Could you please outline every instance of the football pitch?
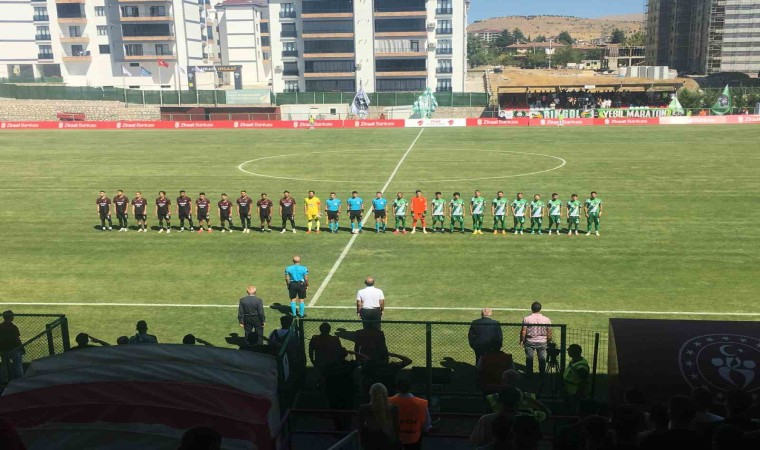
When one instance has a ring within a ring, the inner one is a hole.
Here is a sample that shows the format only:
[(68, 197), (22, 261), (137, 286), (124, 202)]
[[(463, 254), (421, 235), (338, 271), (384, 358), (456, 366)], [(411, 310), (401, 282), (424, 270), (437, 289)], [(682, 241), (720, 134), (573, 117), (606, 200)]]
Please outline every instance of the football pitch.
[[(222, 346), (227, 333), (239, 331), (235, 307), (247, 284), (254, 283), (267, 304), (289, 304), (282, 271), (293, 255), (301, 255), (311, 275), (308, 318), (355, 319), (354, 295), (366, 275), (375, 276), (387, 299), (386, 320), (471, 321), (485, 305), (496, 309), (493, 317), (503, 322), (519, 322), (533, 300), (540, 300), (552, 321), (585, 330), (606, 331), (609, 317), (684, 318), (744, 320), (760, 319), (758, 254), (760, 126), (683, 126), (555, 129), (462, 129), (225, 131), (134, 131), (8, 132), (0, 134), (0, 221), (3, 230), (0, 275), (0, 307), (20, 313), (64, 313), (69, 317), (71, 333), (85, 332), (112, 343), (121, 335), (133, 335), (136, 320), (145, 319), (160, 342), (178, 342), (188, 332)], [(565, 203), (574, 192), (584, 201), (593, 189), (605, 203), (600, 237), (490, 235), (490, 208), (485, 218), (485, 234), (376, 235), (370, 218), (363, 234), (250, 233), (124, 233), (99, 231), (95, 199), (101, 189), (111, 197), (122, 188), (131, 199), (139, 189), (149, 200), (149, 225), (156, 226), (152, 200), (164, 189), (173, 202), (182, 188), (194, 199), (203, 190), (215, 205), (223, 191), (235, 199), (244, 188), (254, 200), (264, 191), (276, 202), (285, 189), (297, 198), (297, 225), (304, 228), (303, 199), (311, 189), (324, 201), (332, 190), (344, 201), (353, 189), (359, 191), (367, 208), (375, 192), (384, 187), (389, 201), (401, 190), (409, 198), (420, 188), (429, 200), (440, 190), (448, 200), (458, 190), (468, 202), (476, 188), (490, 201), (500, 189), (511, 200), (519, 190), (529, 201), (537, 192), (547, 201), (555, 191)], [(268, 331), (277, 324), (278, 311), (268, 308)]]

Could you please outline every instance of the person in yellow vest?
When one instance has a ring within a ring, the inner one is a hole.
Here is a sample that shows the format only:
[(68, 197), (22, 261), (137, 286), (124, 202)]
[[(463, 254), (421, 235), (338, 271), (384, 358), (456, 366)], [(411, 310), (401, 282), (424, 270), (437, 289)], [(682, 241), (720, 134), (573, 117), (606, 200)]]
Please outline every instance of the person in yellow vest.
[(567, 349), (567, 354), (571, 359), (566, 368), (563, 378), (566, 394), (571, 402), (577, 401), (581, 399), (588, 398), (591, 390), (590, 375), (590, 367), (587, 360), (582, 355), (582, 347), (577, 344), (571, 344)]
[[(522, 402), (516, 407), (520, 413), (532, 415), (540, 422), (543, 422), (547, 417), (551, 415), (551, 411), (547, 406), (537, 399), (535, 394), (522, 390)], [(501, 379), (501, 390), (514, 387), (519, 389), (517, 386), (521, 375), (516, 370), (510, 369), (503, 372)], [(498, 392), (487, 396), (486, 400), (494, 413), (499, 413), (503, 411)], [(540, 414), (533, 415), (537, 412)]]
[(428, 407), (428, 401), (423, 399), (418, 398), (409, 392), (410, 388), (410, 382), (407, 378), (401, 377), (395, 383), (397, 394), (389, 398), (389, 403), (398, 407), (399, 427), (399, 435), (404, 450), (418, 450), (422, 448), (422, 433), (430, 430), (432, 422)]

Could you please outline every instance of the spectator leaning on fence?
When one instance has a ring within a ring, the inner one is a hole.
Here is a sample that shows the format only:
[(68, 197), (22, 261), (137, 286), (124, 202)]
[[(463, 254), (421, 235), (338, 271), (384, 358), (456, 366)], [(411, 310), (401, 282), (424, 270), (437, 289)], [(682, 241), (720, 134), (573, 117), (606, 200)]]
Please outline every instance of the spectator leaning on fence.
[(367, 277), (364, 282), (366, 287), (358, 291), (356, 299), (357, 315), (361, 318), (364, 328), (373, 327), (380, 329), (380, 322), (382, 318), (385, 306), (385, 299), (383, 291), (374, 286), (375, 282), (374, 277)]
[(474, 320), (471, 324), (468, 334), (468, 343), (475, 353), (476, 364), (482, 355), (493, 351), (497, 351), (501, 349), (503, 344), (503, 336), (501, 327), (498, 321), (492, 319), (492, 310), (489, 308), (483, 308), (481, 312), (481, 318)]
[(331, 327), (329, 323), (325, 322), (319, 326), (320, 334), (314, 336), (310, 339), (308, 349), (309, 359), (320, 374), (324, 371), (325, 367), (338, 360), (345, 353), (339, 337), (331, 335)]
[(147, 333), (148, 327), (146, 321), (142, 320), (137, 322), (136, 327), (137, 332), (134, 336), (129, 339), (129, 344), (157, 344), (158, 342), (156, 336)]
[[(20, 329), (13, 323), (14, 317), (14, 313), (9, 310), (2, 313), (3, 321), (0, 325), (0, 357), (2, 357), (0, 364), (0, 368), (4, 369), (8, 367), (7, 375), (9, 379), (14, 379), (23, 376), (23, 349), (18, 349), (22, 344), (20, 338)], [(4, 371), (0, 370), (0, 379), (2, 379), (3, 372)]]
[(534, 302), (531, 306), (532, 313), (523, 319), (520, 335), (520, 345), (524, 347), (526, 358), (526, 370), (527, 374), (533, 374), (533, 364), (534, 354), (538, 354), (538, 361), (539, 371), (541, 374), (545, 373), (546, 367), (547, 344), (552, 341), (552, 328), (545, 325), (551, 325), (551, 320), (540, 313), (542, 306), (539, 302)]
[(91, 336), (85, 333), (80, 333), (75, 337), (76, 346), (71, 348), (71, 351), (84, 349), (89, 348), (96, 348), (96, 346), (88, 344), (91, 342), (98, 344), (101, 346), (110, 346), (110, 344), (98, 339)]

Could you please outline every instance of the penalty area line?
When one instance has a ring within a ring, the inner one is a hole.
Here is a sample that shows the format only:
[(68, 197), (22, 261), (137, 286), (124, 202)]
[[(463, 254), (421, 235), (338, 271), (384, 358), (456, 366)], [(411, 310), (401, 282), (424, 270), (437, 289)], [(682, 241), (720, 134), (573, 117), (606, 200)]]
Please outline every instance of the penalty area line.
[[(227, 309), (238, 308), (238, 304), (198, 304), (122, 303), (115, 303), (59, 302), (0, 302), (0, 306), (63, 306), (96, 307), (175, 308), (206, 308)], [(760, 313), (722, 312), (688, 311), (639, 311), (617, 310), (593, 310), (571, 309), (543, 309), (542, 311), (549, 313), (568, 314), (596, 314), (609, 315), (613, 314), (634, 315), (681, 315), (704, 316), (760, 317)], [(481, 311), (481, 308), (473, 307), (386, 307), (387, 310), (412, 311)], [(316, 309), (340, 309), (353, 310), (356, 306), (312, 306)], [(526, 308), (490, 308), (494, 311), (513, 312), (526, 312)]]
[[(358, 237), (358, 234), (353, 234), (338, 258), (320, 285), (311, 301), (309, 302), (308, 307), (314, 307), (334, 275), (342, 263)], [(384, 193), (395, 177), (401, 166), (416, 144), (425, 129), (422, 128), (407, 150), (402, 156), (382, 188), (379, 190)], [(363, 219), (361, 223), (363, 229), (370, 216), (368, 213)]]

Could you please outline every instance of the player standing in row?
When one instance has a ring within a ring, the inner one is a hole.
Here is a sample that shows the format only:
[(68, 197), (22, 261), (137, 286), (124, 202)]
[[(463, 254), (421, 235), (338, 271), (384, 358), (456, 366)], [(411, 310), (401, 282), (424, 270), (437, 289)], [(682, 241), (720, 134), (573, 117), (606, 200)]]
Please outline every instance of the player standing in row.
[(459, 224), (461, 233), (465, 233), (464, 214), (465, 216), (464, 202), (459, 192), (455, 192), (452, 199), (449, 204), (450, 216), (450, 232), (453, 233), (455, 228), (455, 223)]
[(281, 234), (287, 232), (287, 222), (290, 222), (293, 233), (296, 233), (295, 220), (295, 208), (296, 202), (290, 195), (289, 191), (283, 191), (283, 198), (280, 199), (279, 204), (279, 210), (282, 222), (282, 227)]
[(578, 195), (572, 193), (571, 200), (567, 202), (566, 216), (568, 224), (568, 235), (571, 236), (574, 230), (576, 237), (578, 234), (578, 230), (580, 222), (580, 214), (582, 207), (582, 203), (578, 199)]
[[(111, 230), (112, 228), (112, 221), (110, 211), (111, 205), (111, 201), (106, 195), (105, 191), (100, 191), (99, 196), (96, 200), (96, 205), (97, 213), (100, 219), (102, 231)], [(106, 229), (106, 220), (108, 222), (108, 226)]]
[(533, 201), (530, 204), (531, 226), (531, 234), (535, 234), (536, 229), (538, 230), (538, 234), (541, 235), (542, 233), (542, 228), (543, 220), (545, 213), (545, 203), (541, 200), (541, 196), (538, 194), (536, 194)]
[(587, 221), (587, 236), (591, 235), (592, 231), (592, 225), (595, 227), (595, 235), (599, 237), (600, 220), (602, 213), (602, 200), (597, 197), (597, 192), (591, 191), (590, 198), (585, 201), (585, 206)]
[(118, 190), (116, 195), (113, 200), (114, 208), (119, 222), (120, 232), (128, 232), (128, 213), (129, 199), (124, 194), (122, 190)]
[(192, 214), (192, 199), (186, 195), (186, 191), (181, 190), (177, 199), (177, 211), (180, 223), (180, 228), (179, 232), (183, 232), (185, 228), (184, 225), (186, 219), (189, 223), (189, 230), (194, 232), (194, 228)]
[(237, 213), (240, 219), (242, 228), (244, 233), (250, 233), (251, 223), (251, 211), (252, 199), (248, 196), (246, 191), (241, 191), (240, 196), (236, 200), (236, 205)]
[(260, 232), (271, 232), (271, 226), (273, 203), (272, 201), (268, 199), (268, 195), (266, 193), (262, 193), (260, 198), (257, 202), (257, 208), (260, 220)]
[(362, 225), (364, 204), (363, 199), (359, 196), (357, 191), (352, 191), (351, 196), (346, 202), (348, 210), (351, 229), (351, 233), (357, 234), (362, 232)]
[(202, 233), (204, 231), (203, 224), (205, 221), (206, 227), (205, 231), (211, 233), (212, 231), (209, 218), (210, 214), (210, 201), (206, 197), (204, 192), (201, 192), (198, 199), (196, 199), (196, 209), (197, 219), (199, 224), (199, 228), (198, 233)]
[(342, 207), (342, 201), (337, 198), (337, 194), (335, 192), (331, 192), (328, 199), (326, 201), (325, 210), (327, 214), (328, 221), (328, 225), (330, 230), (332, 234), (338, 233), (339, 229), (339, 219)]
[[(432, 214), (432, 232), (439, 232), (443, 233), (445, 228), (446, 202), (442, 197), (442, 193), (439, 191), (434, 193), (435, 197), (431, 202)], [(436, 227), (439, 222), (440, 224), (440, 230)]]
[(138, 232), (147, 232), (147, 218), (146, 209), (147, 203), (146, 199), (142, 197), (141, 192), (137, 191), (135, 197), (131, 202), (132, 208), (132, 213), (137, 223), (138, 227)]
[(418, 221), (421, 223), (422, 232), (427, 235), (426, 226), (426, 216), (428, 205), (427, 199), (422, 194), (421, 190), (416, 190), (415, 195), (411, 203), (411, 211), (413, 219), (412, 229), (411, 234), (416, 233), (416, 228)]
[(395, 229), (394, 234), (398, 235), (400, 233), (406, 234), (407, 232), (405, 226), (408, 205), (408, 201), (404, 198), (402, 192), (398, 192), (397, 197), (394, 201), (392, 205), (394, 210), (395, 224)]
[[(155, 212), (157, 216), (159, 225), (159, 233), (167, 232), (165, 233), (171, 233), (170, 216), (170, 211), (171, 201), (166, 196), (166, 191), (159, 191), (159, 197), (155, 201), (156, 209), (155, 207)], [(166, 222), (166, 226), (164, 229), (164, 220)]]
[(552, 226), (554, 226), (556, 232), (556, 236), (560, 234), (561, 217), (562, 207), (562, 201), (558, 197), (558, 193), (553, 193), (550, 201), (547, 202), (547, 206), (549, 217), (550, 223), (549, 221), (548, 234), (551, 235), (552, 233)]
[(504, 236), (507, 232), (506, 218), (509, 206), (508, 201), (505, 197), (503, 191), (499, 191), (496, 198), (492, 200), (491, 211), (494, 219), (493, 224), (493, 234), (498, 234), (500, 230)]
[(380, 232), (385, 233), (387, 225), (387, 200), (383, 196), (382, 192), (378, 191), (375, 197), (372, 202), (372, 210), (374, 214), (375, 221), (375, 225), (376, 233)]
[(517, 193), (516, 199), (511, 203), (511, 207), (514, 221), (514, 234), (523, 234), (525, 221), (525, 217), (527, 205), (527, 201), (523, 199), (523, 193)]
[(304, 211), (307, 221), (307, 234), (311, 233), (313, 227), (318, 235), (320, 232), (321, 204), (320, 198), (316, 197), (314, 191), (308, 191), (308, 197), (304, 199)]
[(232, 209), (232, 203), (228, 199), (226, 192), (221, 195), (221, 200), (217, 203), (218, 209), (218, 216), (220, 221), (221, 229), (222, 234), (227, 231), (233, 232), (233, 225), (231, 217)]
[(470, 207), (470, 212), (472, 217), (473, 225), (473, 234), (478, 234), (482, 235), (482, 228), (484, 220), (485, 204), (486, 201), (484, 197), (481, 196), (481, 192), (477, 189), (474, 193), (474, 197), (471, 198)]

